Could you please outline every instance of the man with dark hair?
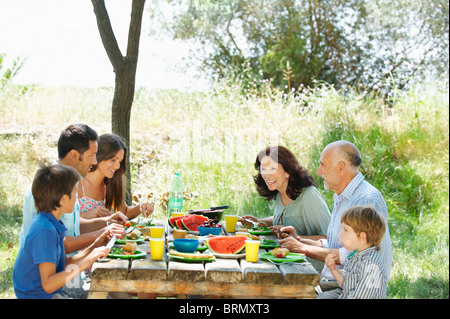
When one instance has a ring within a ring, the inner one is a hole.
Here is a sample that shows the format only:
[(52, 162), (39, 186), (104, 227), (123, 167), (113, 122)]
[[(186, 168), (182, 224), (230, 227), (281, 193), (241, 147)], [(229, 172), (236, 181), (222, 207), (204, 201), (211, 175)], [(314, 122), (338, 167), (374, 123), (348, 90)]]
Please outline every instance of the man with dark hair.
[[(78, 200), (76, 200), (73, 208), (73, 212), (62, 215), (61, 221), (68, 230), (64, 239), (65, 252), (70, 256), (87, 247), (93, 243), (106, 229), (107, 222), (110, 222), (109, 230), (118, 238), (123, 238), (126, 234), (123, 224), (128, 220), (126, 216), (120, 212), (104, 217), (89, 219), (80, 218), (80, 212)], [(75, 124), (69, 126), (62, 132), (58, 141), (58, 152), (61, 156), (57, 163), (75, 168), (81, 176), (85, 176), (91, 166), (96, 164), (97, 143), (98, 135), (93, 129), (84, 124)], [(32, 219), (37, 213), (31, 187), (31, 185), (24, 197), (23, 216), (23, 221), (19, 238), (19, 245), (22, 246), (29, 230)], [(87, 296), (87, 291), (82, 291), (82, 297)], [(97, 244), (107, 244), (99, 242)]]
[[(97, 142), (98, 136), (96, 132), (86, 124), (73, 124), (63, 130), (58, 141), (58, 150), (59, 158), (58, 163), (66, 165), (75, 168), (81, 176), (85, 176), (91, 166), (96, 164)], [(65, 214), (60, 218), (68, 230), (65, 243), (67, 252), (72, 253), (84, 248), (91, 244), (102, 232), (108, 220), (112, 222), (116, 220), (126, 222), (126, 218), (122, 213), (117, 213), (109, 217), (99, 218), (87, 220), (80, 217), (78, 200), (75, 204), (73, 214)], [(24, 198), (23, 217), (23, 221), (19, 241), (20, 245), (22, 245), (29, 228), (32, 218), (37, 214), (30, 186)], [(123, 226), (115, 224), (110, 228), (119, 238), (125, 235)]]
[[(376, 188), (366, 181), (359, 169), (361, 162), (361, 155), (355, 145), (347, 141), (342, 140), (331, 143), (324, 148), (319, 161), (318, 175), (324, 177), (324, 189), (335, 191), (334, 198), (334, 205), (326, 239), (312, 240), (302, 238), (296, 234), (294, 229), (288, 226), (280, 230), (285, 238), (280, 241), (280, 246), (295, 252), (305, 253), (309, 257), (324, 261), (327, 254), (334, 252), (337, 256), (338, 270), (347, 262), (347, 257), (352, 253), (345, 249), (340, 242), (339, 235), (341, 228), (341, 215), (351, 206), (371, 204), (386, 220), (386, 229), (380, 252), (388, 278), (389, 277), (392, 263), (391, 242), (387, 224), (388, 218), (388, 210), (383, 196)], [(332, 274), (329, 268), (325, 265), (322, 271), (322, 277), (320, 287), (322, 291), (329, 290), (331, 293), (321, 294), (321, 298), (337, 298), (342, 291)]]

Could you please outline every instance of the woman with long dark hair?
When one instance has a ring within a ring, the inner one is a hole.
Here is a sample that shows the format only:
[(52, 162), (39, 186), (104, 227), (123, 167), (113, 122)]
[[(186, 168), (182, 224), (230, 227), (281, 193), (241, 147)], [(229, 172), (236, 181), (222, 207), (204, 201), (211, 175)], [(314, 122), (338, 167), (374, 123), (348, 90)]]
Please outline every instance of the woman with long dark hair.
[[(126, 204), (124, 199), (125, 195), (125, 176), (127, 165), (127, 149), (125, 144), (119, 136), (115, 134), (103, 134), (98, 138), (97, 164), (92, 166), (90, 170), (79, 184), (79, 194), (80, 214), (86, 213), (98, 207), (104, 207), (109, 211), (115, 212), (120, 211), (130, 219), (137, 217), (141, 213), (146, 217), (152, 213), (154, 209), (153, 205), (149, 203), (141, 203), (140, 205), (130, 206)], [(92, 217), (100, 217), (98, 216), (89, 216)]]
[[(273, 211), (273, 216), (259, 219), (252, 216), (242, 216), (247, 219), (270, 226), (275, 233), (283, 226), (292, 225), (295, 229), (297, 234), (314, 238), (324, 238), (327, 234), (327, 230), (330, 219), (330, 213), (327, 205), (317, 188), (313, 178), (304, 168), (300, 166), (296, 158), (292, 152), (283, 146), (271, 146), (261, 151), (258, 155), (255, 162), (255, 168), (258, 172), (254, 177), (254, 181), (259, 195), (264, 197), (269, 201), (274, 200)], [(245, 220), (241, 219), (244, 224)]]

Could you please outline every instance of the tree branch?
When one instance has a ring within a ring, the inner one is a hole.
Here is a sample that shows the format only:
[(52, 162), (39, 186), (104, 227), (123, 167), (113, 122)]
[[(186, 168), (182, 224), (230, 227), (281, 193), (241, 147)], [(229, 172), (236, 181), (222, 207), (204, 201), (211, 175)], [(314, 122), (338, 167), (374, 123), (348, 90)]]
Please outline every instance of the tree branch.
[(105, 5), (104, 0), (91, 0), (94, 8), (94, 12), (96, 16), (97, 23), (100, 35), (107, 54), (116, 73), (121, 67), (124, 59), (119, 47), (113, 31), (111, 25), (110, 21)]
[(139, 51), (139, 46), (141, 29), (143, 10), (144, 10), (145, 0), (133, 0), (132, 5), (131, 19), (129, 28), (127, 49), (127, 53), (126, 57), (131, 63), (133, 68), (136, 69)]

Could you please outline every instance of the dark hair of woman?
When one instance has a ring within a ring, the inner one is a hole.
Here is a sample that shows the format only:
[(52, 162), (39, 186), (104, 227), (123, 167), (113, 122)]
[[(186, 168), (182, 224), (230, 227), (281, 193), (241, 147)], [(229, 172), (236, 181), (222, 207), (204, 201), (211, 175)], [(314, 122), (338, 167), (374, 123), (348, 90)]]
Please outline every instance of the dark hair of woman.
[(317, 186), (312, 176), (308, 172), (308, 171), (300, 166), (296, 158), (292, 152), (283, 146), (271, 146), (273, 147), (268, 147), (259, 153), (256, 159), (255, 168), (259, 172), (253, 177), (256, 185), (256, 188), (260, 196), (266, 197), (266, 200), (274, 200), (278, 192), (278, 190), (270, 191), (266, 183), (261, 174), (260, 168), (261, 166), (261, 161), (265, 156), (269, 156), (273, 160), (279, 164), (289, 175), (289, 179), (286, 193), (293, 201), (297, 198), (303, 190), (303, 189), (312, 185)]
[[(127, 167), (127, 149), (125, 144), (119, 136), (115, 134), (104, 134), (99, 136), (98, 143), (98, 150), (96, 155), (97, 163), (111, 159), (122, 149), (124, 150), (124, 156), (123, 160), (120, 164), (120, 168), (116, 171), (111, 179), (105, 177), (104, 181), (106, 188), (106, 192), (105, 205), (108, 210), (112, 209), (117, 210), (120, 208), (124, 200), (125, 192), (124, 188), (125, 182), (125, 175)], [(97, 170), (98, 164), (91, 167), (91, 172)]]

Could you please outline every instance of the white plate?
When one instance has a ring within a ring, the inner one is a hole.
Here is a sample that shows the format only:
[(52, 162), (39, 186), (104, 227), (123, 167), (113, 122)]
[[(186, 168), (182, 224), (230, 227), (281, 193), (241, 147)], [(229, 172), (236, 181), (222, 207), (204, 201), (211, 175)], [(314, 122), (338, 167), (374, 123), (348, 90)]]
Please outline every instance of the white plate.
[(246, 256), (245, 251), (244, 253), (232, 254), (224, 254), (212, 253), (215, 257), (219, 258), (228, 259), (235, 259), (242, 258)]

